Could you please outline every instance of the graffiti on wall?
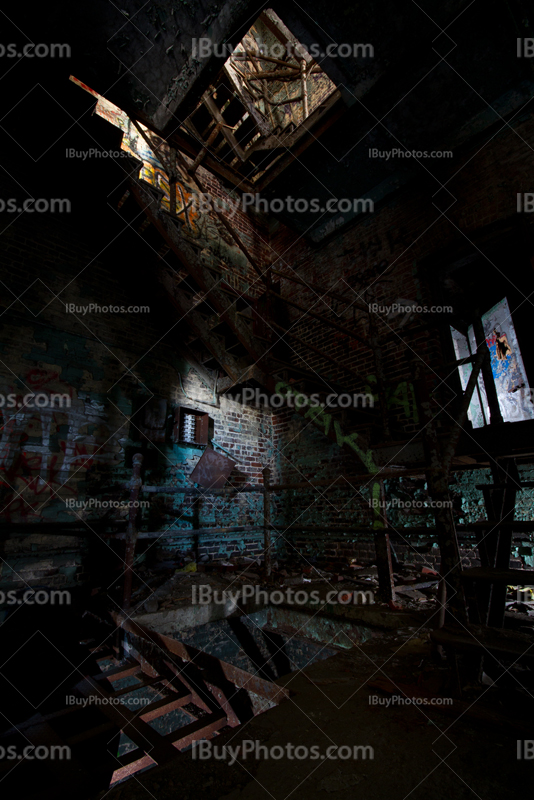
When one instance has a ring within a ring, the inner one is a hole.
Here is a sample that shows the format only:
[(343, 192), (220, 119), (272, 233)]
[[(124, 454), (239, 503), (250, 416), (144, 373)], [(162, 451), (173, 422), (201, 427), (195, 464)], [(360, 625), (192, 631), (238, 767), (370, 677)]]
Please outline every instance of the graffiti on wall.
[[(372, 450), (362, 445), (360, 435), (356, 432), (345, 434), (340, 423), (336, 420), (320, 406), (310, 406), (303, 416), (310, 419), (326, 436), (333, 432), (336, 438), (336, 442), (339, 447), (350, 447), (358, 457), (370, 475), (375, 475), (381, 470), (375, 463)], [(293, 393), (297, 407), (304, 407), (301, 398), (306, 399), (306, 405), (309, 405), (307, 396), (295, 392), (291, 386), (282, 380), (275, 386), (275, 393)], [(385, 527), (381, 517), (378, 503), (373, 502), (373, 528), (377, 530)], [(380, 496), (380, 483), (376, 480), (371, 483), (371, 496), (376, 501)]]
[[(232, 285), (237, 281), (241, 291), (249, 291), (249, 280), (256, 281), (247, 259), (231, 237), (208, 203), (206, 208), (199, 196), (197, 187), (179, 160), (176, 165), (177, 174), (175, 211), (177, 217), (183, 224), (181, 235), (194, 239), (201, 252), (201, 260), (207, 267), (216, 267), (225, 273), (225, 280)], [(95, 113), (122, 131), (123, 136), (120, 148), (142, 162), (139, 178), (162, 191), (161, 206), (169, 211), (171, 207), (171, 198), (168, 174), (165, 170), (163, 161), (168, 163), (171, 159), (170, 149), (165, 141), (156, 137), (143, 125), (139, 123), (139, 129), (153, 137), (158, 153), (162, 153), (162, 160), (158, 158), (127, 114), (86, 85), (71, 76), (72, 81), (96, 98)], [(214, 202), (221, 209), (221, 198), (215, 198)]]
[[(81, 399), (73, 388), (60, 379), (58, 370), (32, 369), (16, 385), (0, 384), (0, 396), (15, 399), (0, 409), (0, 514), (9, 520), (35, 518), (41, 515), (46, 505), (55, 500), (64, 500), (77, 494), (77, 484), (84, 479), (88, 470), (97, 463), (117, 464), (122, 450), (118, 437), (122, 434), (109, 428), (104, 407), (90, 398)], [(34, 405), (28, 396), (33, 393), (39, 398), (39, 408)], [(56, 402), (58, 397), (62, 398), (61, 405)]]
[[(406, 381), (402, 381), (395, 385), (386, 387), (386, 406), (388, 410), (394, 413), (400, 410), (406, 420), (413, 423), (417, 423), (419, 419), (414, 387), (412, 383)], [(376, 390), (377, 384), (377, 377), (372, 374), (367, 376), (366, 380), (365, 391), (373, 395), (377, 404), (379, 397)]]

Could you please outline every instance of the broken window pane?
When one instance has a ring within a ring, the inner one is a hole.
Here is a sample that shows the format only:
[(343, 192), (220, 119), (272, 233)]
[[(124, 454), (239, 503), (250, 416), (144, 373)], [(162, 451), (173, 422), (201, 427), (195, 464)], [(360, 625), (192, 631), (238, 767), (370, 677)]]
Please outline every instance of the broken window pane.
[[(482, 316), (482, 322), (491, 357), (491, 365), (501, 412), (504, 422), (511, 422), (534, 419), (534, 407), (518, 342), (508, 302), (505, 297)], [(475, 428), (481, 427), (489, 423), (490, 413), (483, 379), (481, 374), (468, 411), (468, 416)], [(453, 343), (457, 360), (466, 358), (477, 352), (473, 326), (469, 326), (467, 338), (451, 327)], [(472, 364), (458, 366), (463, 391), (466, 387), (472, 370)]]

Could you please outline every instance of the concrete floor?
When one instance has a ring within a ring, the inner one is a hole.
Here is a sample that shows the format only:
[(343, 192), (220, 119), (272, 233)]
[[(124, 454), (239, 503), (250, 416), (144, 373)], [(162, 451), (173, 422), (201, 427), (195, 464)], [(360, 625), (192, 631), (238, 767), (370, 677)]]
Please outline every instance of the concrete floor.
[[(427, 628), (377, 628), (374, 637), (352, 648), (277, 680), (294, 692), (291, 698), (240, 727), (224, 731), (212, 740), (213, 745), (234, 747), (244, 740), (253, 740), (267, 746), (318, 746), (322, 755), (329, 745), (360, 745), (373, 747), (374, 758), (343, 760), (254, 759), (251, 755), (232, 764), (213, 759), (192, 762), (192, 751), (184, 752), (168, 765), (150, 770), (102, 795), (108, 800), (169, 799), (190, 800), (224, 798), (228, 800), (308, 800), (331, 795), (333, 799), (396, 800), (448, 800), (452, 797), (504, 800), (515, 798), (532, 782), (534, 761), (516, 760), (516, 740), (528, 738), (528, 725), (520, 731), (496, 718), (493, 722), (473, 718), (473, 712), (505, 715), (506, 699), (496, 688), (469, 689), (449, 708), (371, 705), (369, 697), (374, 694), (384, 698), (388, 695), (367, 685), (368, 681), (385, 678), (450, 698), (448, 669), (432, 661)], [(515, 705), (524, 706), (528, 696), (516, 694)]]

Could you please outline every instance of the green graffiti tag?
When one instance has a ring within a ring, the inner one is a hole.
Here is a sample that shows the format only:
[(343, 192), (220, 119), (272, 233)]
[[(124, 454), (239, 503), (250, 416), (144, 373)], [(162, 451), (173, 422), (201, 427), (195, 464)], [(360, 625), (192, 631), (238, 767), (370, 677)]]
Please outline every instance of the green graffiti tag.
[[(373, 475), (379, 472), (379, 467), (375, 464), (372, 450), (363, 449), (356, 443), (359, 436), (356, 432), (345, 435), (339, 422), (335, 419), (333, 426), (336, 438), (336, 442), (339, 447), (349, 446), (356, 454), (369, 473)], [(322, 427), (325, 435), (329, 433), (332, 421), (332, 415), (325, 412), (322, 406), (309, 406), (304, 416), (314, 422), (318, 427)], [(275, 385), (275, 392), (283, 394), (287, 397), (293, 393), (299, 400), (299, 407), (303, 410), (309, 403), (309, 399), (301, 393), (295, 393), (283, 380)], [(379, 503), (372, 502), (374, 518), (373, 529), (382, 529), (385, 525), (380, 518)], [(380, 483), (376, 481), (372, 485), (371, 489), (373, 501), (380, 499)]]
[[(418, 412), (413, 384), (406, 381), (403, 381), (393, 387), (386, 387), (386, 405), (389, 410), (402, 409), (405, 416), (408, 420), (416, 424), (419, 420)], [(364, 388), (366, 392), (373, 395), (376, 402), (379, 396), (376, 392), (377, 377), (373, 374), (367, 376), (367, 383)]]

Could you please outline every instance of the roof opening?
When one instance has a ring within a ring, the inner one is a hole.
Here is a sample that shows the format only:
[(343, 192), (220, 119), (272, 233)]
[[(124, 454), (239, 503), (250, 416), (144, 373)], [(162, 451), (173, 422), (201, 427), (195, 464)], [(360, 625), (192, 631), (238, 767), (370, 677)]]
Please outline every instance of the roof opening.
[(256, 183), (319, 121), (341, 97), (335, 85), (306, 49), (293, 35), (273, 10), (267, 8), (258, 18), (224, 64), (216, 82), (206, 91), (194, 111), (183, 124), (183, 132), (196, 140), (196, 148), (202, 147), (223, 166), (229, 167), (252, 183)]

